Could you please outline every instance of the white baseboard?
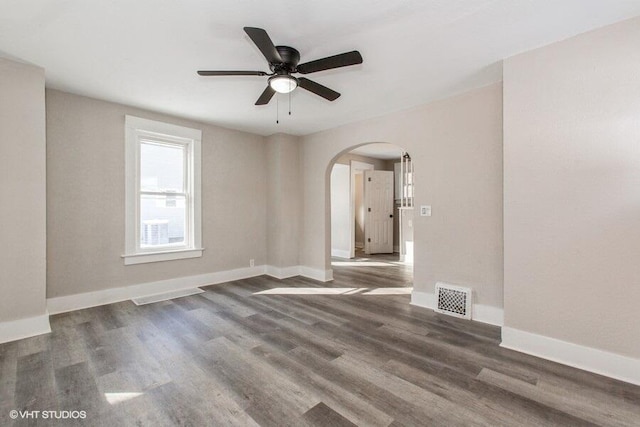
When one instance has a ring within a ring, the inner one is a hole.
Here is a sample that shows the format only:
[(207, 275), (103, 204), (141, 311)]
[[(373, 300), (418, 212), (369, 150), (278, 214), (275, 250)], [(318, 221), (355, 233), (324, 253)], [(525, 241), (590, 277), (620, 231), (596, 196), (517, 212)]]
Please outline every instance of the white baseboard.
[(204, 274), (171, 279), (103, 290), (47, 299), (47, 308), (50, 314), (57, 314), (92, 307), (128, 300), (134, 298), (146, 297), (163, 293), (182, 290), (202, 286), (216, 284), (253, 277), (265, 274), (265, 266), (249, 267)]
[(472, 304), (472, 320), (474, 320), (496, 326), (504, 326), (504, 310), (497, 307), (480, 304)]
[(406, 255), (400, 254), (399, 257), (399, 262), (404, 263), (409, 265), (413, 265), (414, 262), (413, 257), (411, 254)]
[(47, 309), (50, 314), (56, 314), (129, 300), (133, 298), (139, 298), (204, 286), (223, 283), (267, 274), (279, 279), (300, 275), (324, 282), (333, 280), (333, 270), (320, 270), (302, 266), (295, 266), (282, 268), (262, 265), (261, 266), (249, 267), (165, 280), (78, 294), (47, 299)]
[(333, 281), (333, 269), (323, 270), (317, 269), (305, 266), (300, 266), (300, 275), (305, 277), (324, 282)]
[(350, 259), (351, 257), (351, 253), (352, 252), (348, 251), (337, 249), (332, 248), (331, 251), (331, 256), (334, 257)]
[(424, 308), (435, 309), (437, 302), (436, 304), (435, 294), (431, 293), (413, 290), (411, 296), (411, 300), (410, 304)]
[(539, 357), (570, 366), (623, 381), (640, 386), (640, 359), (633, 358), (593, 348), (575, 344), (544, 336), (531, 333), (508, 327), (502, 327), (502, 347)]
[(38, 316), (4, 322), (0, 322), (0, 343), (8, 342), (31, 337), (52, 332), (51, 331), (49, 320), (49, 312)]
[(284, 279), (296, 276), (301, 276), (324, 282), (331, 281), (333, 280), (333, 269), (326, 270), (322, 270), (304, 266), (291, 266), (282, 268), (268, 265), (265, 269), (265, 274), (278, 279)]
[(281, 267), (277, 267), (269, 265), (267, 265), (265, 270), (265, 274), (278, 279), (284, 279), (297, 276), (301, 274), (300, 270), (301, 270), (300, 266)]
[[(500, 308), (479, 304), (472, 304), (472, 320), (497, 326), (503, 326), (504, 322), (504, 311)], [(432, 309), (432, 310), (436, 308), (437, 302), (435, 294), (433, 293), (418, 291), (414, 290), (412, 293), (411, 304), (422, 307)]]

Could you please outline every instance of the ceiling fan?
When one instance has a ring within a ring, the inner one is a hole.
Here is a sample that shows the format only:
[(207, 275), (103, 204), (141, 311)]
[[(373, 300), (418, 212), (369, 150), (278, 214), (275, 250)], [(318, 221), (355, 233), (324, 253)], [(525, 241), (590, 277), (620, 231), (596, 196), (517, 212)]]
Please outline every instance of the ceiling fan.
[(363, 62), (361, 54), (357, 51), (348, 52), (300, 64), (299, 65), (300, 55), (296, 49), (288, 46), (275, 46), (264, 29), (244, 26), (244, 30), (265, 57), (269, 65), (271, 73), (260, 71), (198, 71), (199, 76), (269, 76), (268, 85), (254, 105), (267, 105), (275, 93), (288, 93), (294, 90), (298, 86), (332, 102), (339, 97), (340, 93), (304, 77), (297, 78), (291, 75), (295, 73), (305, 74), (359, 64)]

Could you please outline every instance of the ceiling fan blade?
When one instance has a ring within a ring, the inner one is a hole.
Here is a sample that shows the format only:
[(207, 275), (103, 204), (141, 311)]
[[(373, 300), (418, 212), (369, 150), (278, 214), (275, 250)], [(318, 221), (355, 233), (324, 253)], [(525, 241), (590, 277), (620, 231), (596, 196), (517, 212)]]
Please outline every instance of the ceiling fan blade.
[(267, 33), (264, 29), (251, 27), (244, 27), (244, 30), (265, 57), (270, 64), (282, 63), (283, 61), (275, 46)]
[(213, 71), (204, 70), (196, 72), (201, 76), (266, 76), (268, 73), (261, 71)]
[(256, 105), (264, 105), (268, 104), (275, 93), (275, 90), (269, 85), (268, 85), (258, 99), (255, 104)]
[(317, 60), (298, 65), (297, 70), (299, 73), (306, 74), (331, 69), (354, 65), (363, 63), (363, 59), (361, 55), (358, 51), (351, 51)]
[(300, 87), (324, 98), (330, 101), (333, 101), (339, 97), (340, 97), (340, 93), (337, 92), (311, 80), (304, 78), (298, 78), (298, 83)]

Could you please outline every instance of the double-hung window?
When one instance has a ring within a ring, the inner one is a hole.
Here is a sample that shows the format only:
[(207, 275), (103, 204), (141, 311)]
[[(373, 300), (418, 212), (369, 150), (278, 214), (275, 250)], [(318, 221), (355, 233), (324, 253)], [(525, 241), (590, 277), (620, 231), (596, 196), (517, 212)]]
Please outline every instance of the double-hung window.
[(126, 238), (124, 264), (135, 264), (198, 257), (202, 256), (201, 229), (200, 152), (201, 136), (200, 130), (130, 116), (126, 116), (125, 138), (126, 142), (126, 195), (125, 228)]

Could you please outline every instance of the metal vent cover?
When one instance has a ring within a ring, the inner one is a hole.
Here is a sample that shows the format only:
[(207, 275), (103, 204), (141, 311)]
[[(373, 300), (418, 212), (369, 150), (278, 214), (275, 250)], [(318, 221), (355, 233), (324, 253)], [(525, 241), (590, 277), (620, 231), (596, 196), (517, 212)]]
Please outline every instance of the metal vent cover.
[(445, 283), (437, 282), (435, 288), (435, 292), (437, 300), (437, 304), (435, 310), (437, 312), (471, 320), (471, 312), (472, 290), (471, 288), (462, 287)]

